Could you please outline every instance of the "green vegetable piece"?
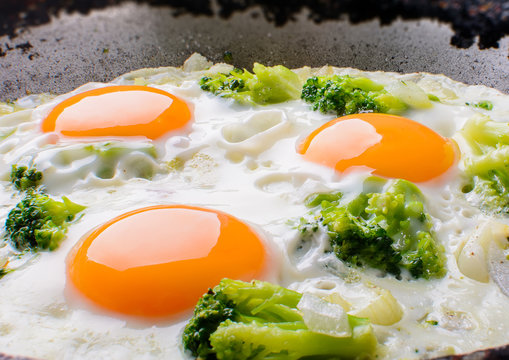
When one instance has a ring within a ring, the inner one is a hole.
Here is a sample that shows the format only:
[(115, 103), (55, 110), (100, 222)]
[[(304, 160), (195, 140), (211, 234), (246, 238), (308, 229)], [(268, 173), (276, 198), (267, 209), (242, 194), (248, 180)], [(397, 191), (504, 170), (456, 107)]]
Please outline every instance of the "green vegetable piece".
[(57, 201), (44, 194), (33, 191), (28, 191), (25, 196), (9, 213), (5, 223), (6, 236), (10, 241), (14, 247), (21, 251), (26, 250), (48, 250), (52, 251), (56, 249), (64, 238), (68, 223), (73, 220), (76, 214), (82, 211), (85, 207), (72, 202), (64, 196), (61, 202)]
[(305, 201), (305, 205), (308, 207), (315, 207), (321, 204), (325, 201), (329, 203), (337, 203), (342, 197), (342, 193), (340, 192), (336, 192), (338, 193), (324, 194), (313, 194), (308, 197)]
[(355, 78), (351, 78), (351, 83), (352, 87), (362, 89), (360, 90), (369, 91), (380, 91), (384, 89), (384, 86), (375, 82), (370, 79), (362, 77), (353, 77)]
[(267, 67), (256, 62), (253, 67), (253, 71), (259, 81), (253, 83), (252, 90), (253, 94), (252, 95), (253, 101), (258, 104), (270, 104), (279, 103), (294, 99), (298, 99), (300, 95), (301, 82), (297, 74), (282, 65), (271, 67)]
[(12, 270), (9, 270), (5, 268), (1, 268), (0, 271), (0, 279), (1, 279), (11, 271)]
[(334, 252), (339, 259), (356, 266), (370, 266), (395, 275), (399, 276), (401, 272), (399, 265), (403, 257), (392, 247), (393, 241), (388, 235), (386, 231), (378, 225), (370, 224), (362, 218), (357, 218), (350, 213), (344, 208), (335, 208), (323, 214), (323, 224), (326, 225), (329, 231), (330, 241)]
[(466, 183), (463, 187), (463, 192), (473, 194), (469, 199), (486, 212), (492, 214), (509, 215), (509, 123), (494, 122), (487, 116), (480, 115), (468, 120), (461, 132), (461, 134), (471, 149), (472, 153), (463, 156), (463, 162), (465, 170)]
[(16, 189), (23, 191), (30, 189), (33, 189), (40, 185), (43, 177), (43, 174), (34, 168), (27, 168), (26, 166), (22, 166), (12, 165), (10, 177), (11, 181)]
[[(134, 152), (140, 152), (145, 154), (156, 160), (157, 158), (157, 151), (153, 145), (131, 148), (119, 143), (106, 143), (102, 144), (87, 145), (83, 148), (88, 152), (97, 155), (100, 161), (99, 162), (100, 166), (96, 174), (99, 178), (106, 179), (110, 179), (114, 177), (117, 170), (117, 164), (122, 157)], [(151, 164), (144, 161), (139, 161), (131, 166), (130, 170), (135, 177), (150, 179), (153, 177), (155, 172)]]
[(304, 234), (323, 225), (327, 229), (333, 251), (338, 258), (348, 264), (360, 267), (368, 266), (399, 277), (402, 269), (406, 269), (415, 278), (438, 278), (445, 275), (445, 260), (444, 249), (432, 236), (432, 223), (425, 212), (423, 195), (415, 185), (405, 180), (394, 180), (387, 183), (385, 187), (376, 190), (380, 185), (380, 180), (370, 178), (365, 181), (364, 188), (376, 192), (364, 192), (348, 203), (342, 204), (325, 200), (318, 204), (318, 214), (312, 222), (301, 220), (300, 229)]
[(484, 100), (477, 103), (465, 103), (466, 105), (478, 108), (481, 108), (489, 111), (493, 109), (493, 104), (492, 102), (487, 100)]
[(213, 290), (209, 290), (200, 300), (195, 309), (193, 317), (184, 329), (183, 338), (184, 347), (196, 357), (203, 359), (245, 360), (250, 359), (300, 359), (305, 357), (314, 358), (331, 358), (352, 359), (364, 356), (372, 356), (377, 345), (376, 337), (368, 320), (348, 315), (348, 320), (353, 335), (345, 337), (335, 337), (311, 331), (307, 327), (297, 306), (302, 296), (300, 293), (272, 284), (260, 281), (245, 282), (227, 279), (223, 279)]
[(282, 65), (271, 67), (266, 67), (256, 62), (253, 67), (253, 74), (246, 70), (236, 69), (232, 70), (229, 74), (216, 74), (204, 77), (200, 81), (200, 86), (202, 90), (211, 92), (215, 95), (223, 97), (232, 98), (241, 104), (260, 105), (279, 103), (299, 98), (300, 94), (301, 82), (297, 74)]
[(400, 100), (386, 91), (383, 86), (374, 82), (369, 79), (360, 77), (354, 78), (347, 75), (344, 76), (334, 75), (332, 76), (312, 77), (307, 80), (302, 89), (301, 98), (305, 101), (312, 104), (312, 109), (325, 113), (332, 112), (339, 116), (365, 112), (397, 113), (405, 109), (406, 105)]
[(439, 99), (436, 95), (432, 94), (427, 94), (429, 100), (432, 101), (436, 102), (440, 102), (440, 97)]
[(430, 100), (427, 94), (415, 83), (411, 81), (398, 81), (393, 83), (392, 83), (387, 87), (387, 91), (407, 105), (412, 108), (420, 109), (424, 109), (434, 107)]
[(231, 52), (229, 51), (225, 51), (223, 54), (223, 60), (227, 63), (231, 63), (233, 60), (233, 56)]
[(509, 145), (509, 123), (499, 122), (492, 121), (488, 116), (479, 115), (473, 117), (467, 121), (461, 132), (461, 134), (465, 139), (473, 150), (475, 155), (483, 155), (488, 153), (498, 147)]
[(486, 110), (492, 110), (493, 108), (493, 103), (489, 101), (485, 100), (480, 102), (476, 105), (477, 107), (482, 108)]

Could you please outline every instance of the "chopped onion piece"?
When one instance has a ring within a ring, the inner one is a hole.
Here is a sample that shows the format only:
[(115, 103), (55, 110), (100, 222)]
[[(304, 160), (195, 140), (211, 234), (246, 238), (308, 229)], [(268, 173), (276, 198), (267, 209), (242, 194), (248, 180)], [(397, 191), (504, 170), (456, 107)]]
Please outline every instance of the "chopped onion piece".
[(509, 244), (509, 226), (507, 225), (500, 224), (492, 229), (493, 238), (494, 240), (489, 249), (489, 270), (493, 280), (499, 287), (506, 296), (509, 296), (509, 260), (508, 256)]
[(341, 305), (346, 312), (351, 310), (352, 305), (336, 292), (333, 293), (328, 295), (323, 298), (325, 300), (331, 303)]
[(482, 282), (488, 282), (490, 277), (490, 269), (487, 267), (489, 262), (491, 266), (491, 275), (497, 283), (506, 283), (509, 289), (509, 280), (505, 274), (509, 272), (507, 269), (507, 263), (504, 264), (504, 246), (507, 247), (507, 238), (509, 235), (509, 226), (490, 220), (479, 225), (464, 243), (457, 254), (457, 262), (459, 270), (465, 275), (472, 279)]
[(410, 81), (398, 81), (387, 86), (386, 89), (388, 92), (397, 97), (406, 104), (412, 107), (419, 109), (423, 109), (432, 107), (433, 105), (429, 99), (427, 94), (417, 85)]
[(403, 314), (403, 310), (400, 304), (388, 290), (376, 287), (373, 287), (378, 294), (369, 304), (362, 308), (350, 313), (353, 315), (360, 317), (368, 318), (373, 324), (382, 325), (391, 325), (401, 320)]
[(308, 329), (314, 332), (336, 337), (350, 337), (352, 334), (352, 330), (349, 323), (347, 314), (341, 305), (329, 302), (315, 295), (308, 293), (304, 293), (297, 306), (297, 308), (301, 311), (304, 322)]

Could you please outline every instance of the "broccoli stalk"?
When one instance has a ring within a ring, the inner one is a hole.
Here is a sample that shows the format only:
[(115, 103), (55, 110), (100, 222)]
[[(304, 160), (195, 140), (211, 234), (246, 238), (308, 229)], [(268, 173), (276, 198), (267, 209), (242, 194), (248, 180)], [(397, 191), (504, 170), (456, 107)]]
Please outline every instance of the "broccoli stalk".
[(488, 213), (501, 214), (509, 214), (509, 124), (496, 122), (485, 116), (476, 116), (469, 120), (462, 129), (461, 134), (470, 148), (472, 154), (464, 154), (463, 161), (467, 186), (463, 186), (463, 192), (472, 194), (469, 199)]
[(509, 145), (509, 123), (496, 122), (491, 120), (488, 116), (478, 115), (468, 120), (461, 131), (461, 134), (473, 151), (475, 155), (483, 155), (499, 147)]
[(184, 347), (197, 357), (205, 359), (299, 359), (305, 357), (314, 357), (352, 359), (364, 355), (372, 355), (377, 344), (372, 328), (368, 320), (348, 315), (348, 323), (352, 331), (352, 336), (336, 337), (308, 330), (298, 306), (303, 294), (267, 282), (253, 281), (249, 283), (224, 278), (217, 287), (208, 291), (200, 300), (195, 308), (194, 315), (185, 328), (183, 335)]
[[(300, 230), (305, 235), (322, 227), (326, 229), (333, 251), (338, 258), (348, 264), (355, 266), (368, 266), (399, 277), (402, 269), (406, 269), (415, 278), (428, 278), (441, 277), (445, 274), (445, 257), (443, 247), (436, 242), (432, 234), (432, 224), (424, 210), (424, 197), (415, 185), (405, 180), (395, 180), (383, 185), (380, 179), (373, 178), (366, 181), (364, 185), (367, 190), (347, 204), (340, 204), (339, 199), (335, 201), (324, 200), (318, 205), (317, 214), (312, 221), (301, 220)], [(309, 205), (316, 205), (316, 201), (312, 201)]]
[(82, 211), (84, 207), (74, 203), (65, 197), (62, 197), (62, 202), (57, 201), (44, 194), (33, 191), (28, 191), (25, 196), (9, 213), (5, 223), (5, 227), (7, 235), (13, 246), (19, 250), (32, 250), (45, 249), (54, 250), (58, 247), (64, 236), (67, 228), (67, 223), (72, 220), (76, 214)]
[(398, 112), (405, 109), (406, 105), (400, 100), (386, 91), (383, 86), (363, 77), (353, 78), (347, 75), (342, 76), (336, 75), (331, 76), (311, 77), (305, 83), (302, 89), (301, 97), (304, 101), (312, 104), (312, 109), (325, 113), (332, 112), (339, 116), (354, 114), (362, 112), (379, 112), (383, 113), (394, 112)]
[(253, 67), (253, 73), (246, 70), (239, 69), (235, 69), (226, 74), (221, 73), (203, 77), (200, 81), (201, 89), (207, 91), (211, 92), (215, 95), (231, 98), (242, 104), (257, 104), (261, 105), (279, 103), (290, 100), (299, 98), (301, 86), (301, 82), (297, 74), (282, 65), (271, 67), (266, 67), (256, 62)]

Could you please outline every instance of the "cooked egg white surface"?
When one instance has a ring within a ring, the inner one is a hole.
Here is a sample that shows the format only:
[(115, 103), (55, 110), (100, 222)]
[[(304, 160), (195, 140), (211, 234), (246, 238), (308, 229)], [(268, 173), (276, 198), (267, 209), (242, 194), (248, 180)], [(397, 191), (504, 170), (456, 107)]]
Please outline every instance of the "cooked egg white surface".
[[(9, 260), (19, 268), (0, 279), (0, 352), (49, 359), (85, 359), (96, 358), (129, 359), (187, 358), (180, 345), (180, 335), (187, 316), (163, 322), (143, 321), (100, 310), (72, 291), (66, 283), (66, 257), (76, 243), (91, 230), (125, 212), (152, 205), (183, 204), (223, 211), (249, 224), (263, 240), (269, 254), (269, 269), (264, 279), (294, 289), (333, 297), (337, 295), (351, 307), (351, 312), (361, 311), (380, 297), (381, 289), (388, 290), (394, 299), (388, 311), (401, 312), (401, 319), (392, 325), (374, 325), (380, 344), (380, 358), (418, 358), (465, 352), (507, 343), (509, 300), (492, 281), (483, 283), (470, 279), (458, 270), (455, 254), (462, 243), (486, 217), (465, 201), (459, 186), (458, 169), (454, 166), (440, 177), (418, 185), (426, 197), (436, 236), (446, 249), (448, 273), (443, 279), (399, 281), (390, 276), (381, 278), (373, 272), (350, 268), (322, 250), (328, 247), (325, 237), (318, 237), (308, 248), (298, 249), (298, 232), (290, 222), (308, 213), (303, 199), (315, 192), (342, 191), (350, 199), (361, 191), (362, 182), (370, 173), (362, 170), (340, 174), (329, 168), (305, 160), (296, 150), (297, 144), (311, 131), (335, 117), (311, 111), (308, 105), (299, 100), (269, 106), (245, 107), (201, 91), (197, 82), (209, 64), (197, 57), (182, 68), (147, 69), (128, 74), (113, 81), (115, 85), (149, 85), (182, 98), (192, 109), (193, 121), (190, 125), (155, 140), (114, 138), (58, 139), (54, 133), (41, 133), (39, 124), (55, 105), (74, 94), (111, 85), (95, 83), (87, 84), (71, 93), (49, 99), (32, 97), (21, 101), (27, 109), (0, 116), (0, 129), (5, 133), (14, 132), (0, 143), (0, 168), (4, 189), (0, 196), (2, 222), (20, 198), (8, 182), (11, 164), (33, 164), (45, 174), (44, 184), (49, 194), (55, 197), (64, 195), (88, 208), (69, 227), (66, 238), (56, 251), (25, 255), (18, 259), (8, 244), (0, 250), (0, 258)], [(509, 102), (507, 96), (483, 87), (458, 84), (442, 76), (423, 74), (364, 73), (357, 70), (325, 67), (317, 70), (299, 69), (301, 76), (337, 73), (366, 76), (385, 85), (400, 80), (412, 81), (443, 101), (428, 109), (407, 111), (403, 116), (419, 122), (445, 137), (452, 137), (472, 115), (485, 110), (465, 106), (465, 101), (492, 100), (495, 109), (488, 114), (496, 121), (509, 121)], [(99, 151), (91, 151), (89, 147), (118, 149), (114, 162)], [(215, 71), (228, 71), (228, 66), (221, 64), (214, 66)], [(174, 274), (192, 279), (192, 274)]]

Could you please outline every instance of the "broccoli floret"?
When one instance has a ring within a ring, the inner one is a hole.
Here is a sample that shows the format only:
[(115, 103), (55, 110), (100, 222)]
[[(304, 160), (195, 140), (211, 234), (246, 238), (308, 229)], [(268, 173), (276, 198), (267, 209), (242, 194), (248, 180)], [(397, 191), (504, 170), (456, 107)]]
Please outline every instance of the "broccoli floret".
[(509, 215), (509, 124), (496, 122), (485, 116), (476, 116), (468, 121), (460, 133), (466, 141), (470, 148), (470, 154), (464, 154), (462, 159), (465, 171), (466, 183), (463, 187), (463, 192), (471, 195), (469, 199), (488, 213)]
[(256, 62), (253, 67), (253, 73), (246, 70), (239, 69), (235, 69), (226, 74), (221, 73), (203, 77), (200, 81), (201, 89), (212, 93), (219, 96), (232, 98), (242, 104), (261, 105), (279, 103), (299, 98), (301, 86), (301, 82), (297, 74), (282, 65), (271, 67), (266, 67)]
[(380, 179), (368, 179), (365, 184), (365, 191), (347, 204), (342, 204), (325, 200), (320, 203), (314, 220), (310, 221), (301, 220), (300, 230), (306, 235), (312, 229), (324, 227), (327, 231), (333, 251), (338, 258), (348, 264), (361, 267), (368, 266), (399, 277), (402, 269), (406, 269), (415, 278), (433, 278), (442, 277), (445, 273), (445, 257), (443, 248), (432, 236), (432, 224), (424, 209), (424, 197), (415, 185), (405, 180), (393, 180), (382, 186)]
[(356, 218), (345, 208), (334, 208), (323, 214), (323, 224), (328, 226), (331, 245), (333, 250), (337, 257), (341, 260), (357, 266), (369, 266), (380, 269), (386, 272), (399, 276), (401, 272), (399, 265), (403, 257), (392, 246), (394, 241), (389, 237), (384, 229), (376, 224), (370, 224), (362, 218)]
[(233, 312), (234, 302), (223, 299), (219, 299), (219, 295), (210, 288), (209, 291), (200, 298), (195, 308), (193, 317), (187, 325), (183, 335), (183, 342), (186, 348), (192, 351), (193, 355), (203, 358), (207, 358), (209, 354), (213, 353), (209, 340), (211, 334), (215, 332), (221, 323), (233, 317)]
[(9, 213), (5, 222), (6, 236), (10, 241), (14, 247), (21, 251), (26, 250), (31, 250), (36, 251), (40, 249), (44, 249), (54, 250), (58, 247), (64, 236), (67, 228), (67, 223), (73, 220), (75, 215), (83, 210), (83, 206), (74, 203), (65, 197), (62, 197), (62, 202), (54, 200), (45, 194), (33, 191), (27, 191), (25, 196)]
[(305, 83), (302, 90), (301, 97), (304, 101), (312, 104), (312, 109), (325, 113), (332, 112), (339, 116), (359, 113), (364, 112), (379, 112), (383, 113), (398, 112), (405, 109), (406, 105), (400, 100), (386, 91), (383, 86), (363, 77), (353, 78), (347, 75), (342, 76), (336, 75), (331, 76), (311, 77)]
[(25, 166), (21, 166), (13, 165), (11, 171), (10, 179), (16, 189), (23, 191), (27, 190), (32, 188), (33, 189), (40, 185), (43, 175), (41, 172), (34, 168), (28, 168)]
[(372, 355), (377, 344), (372, 328), (368, 320), (348, 315), (348, 324), (352, 332), (351, 336), (336, 337), (312, 331), (306, 325), (301, 312), (297, 308), (303, 294), (270, 283), (259, 281), (245, 282), (227, 279), (223, 279), (217, 287), (208, 291), (197, 304), (193, 317), (184, 329), (183, 344), (193, 355), (202, 359), (223, 359), (227, 360), (266, 359), (335, 358), (348, 359)]

